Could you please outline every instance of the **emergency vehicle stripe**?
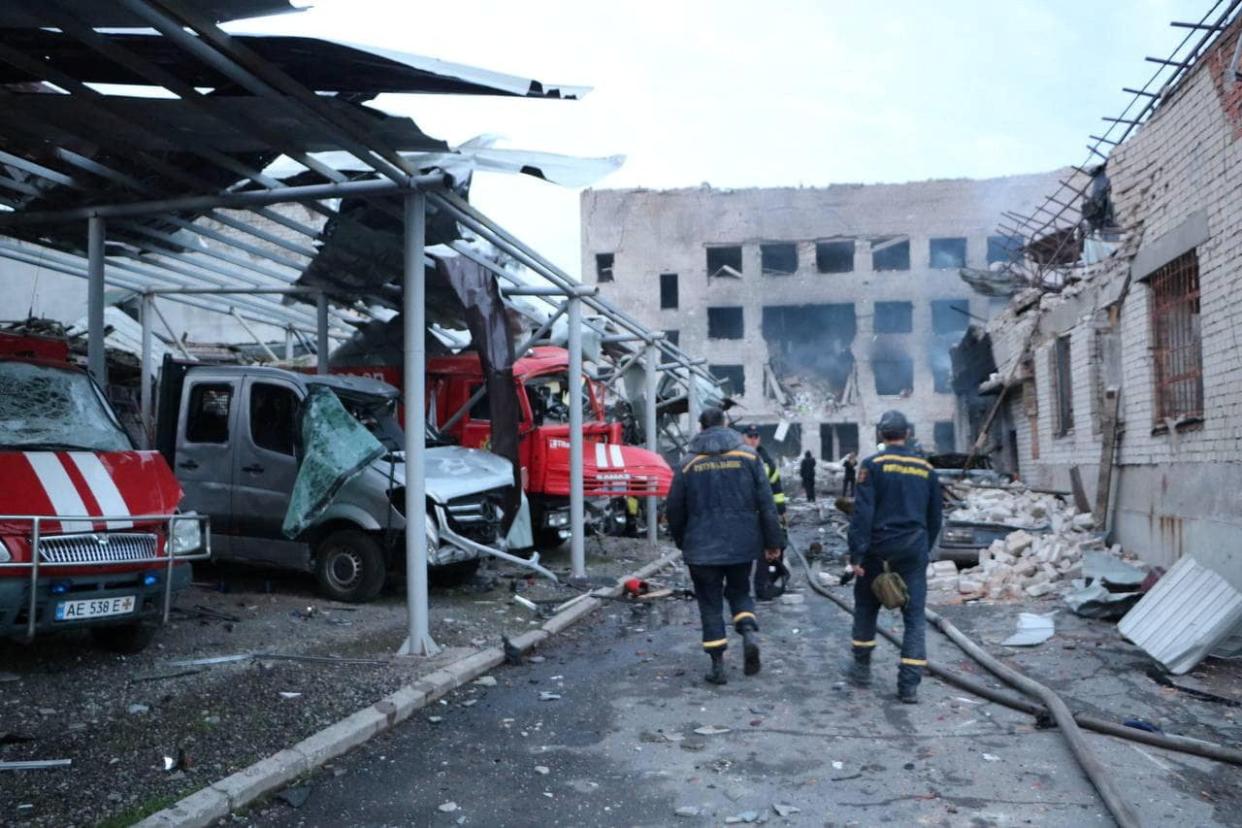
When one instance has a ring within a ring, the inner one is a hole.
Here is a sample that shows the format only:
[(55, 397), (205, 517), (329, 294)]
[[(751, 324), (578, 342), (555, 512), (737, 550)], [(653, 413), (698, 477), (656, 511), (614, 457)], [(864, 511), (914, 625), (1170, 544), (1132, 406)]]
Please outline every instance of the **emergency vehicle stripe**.
[[(84, 516), (87, 511), (82, 499), (65, 469), (56, 454), (48, 452), (25, 452), (25, 457), (38, 478), (57, 515)], [(67, 533), (92, 531), (94, 525), (88, 521), (61, 521), (61, 531)]]
[(608, 462), (605, 444), (596, 442), (594, 445), (595, 451), (595, 460), (597, 468), (608, 468)]
[[(106, 515), (131, 515), (132, 512), (126, 503), (118, 487), (105, 466), (97, 455), (87, 452), (70, 452), (69, 456), (84, 478), (102, 513)], [(123, 520), (107, 521), (107, 528), (111, 530), (131, 528), (134, 522)]]
[(625, 464), (620, 445), (615, 444), (608, 444), (609, 455), (612, 463), (615, 468), (622, 468)]

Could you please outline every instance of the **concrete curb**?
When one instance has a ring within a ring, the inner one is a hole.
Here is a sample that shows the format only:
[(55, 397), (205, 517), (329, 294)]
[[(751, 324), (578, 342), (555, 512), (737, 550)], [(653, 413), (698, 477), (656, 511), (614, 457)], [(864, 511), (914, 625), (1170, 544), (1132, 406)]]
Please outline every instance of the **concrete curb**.
[[(498, 648), (490, 648), (472, 654), (430, 674), (290, 747), (216, 782), (135, 824), (134, 828), (203, 828), (343, 754), (410, 717), (414, 712), (475, 679), (504, 662), (504, 652)], [(511, 639), (511, 644), (524, 651), (529, 650), (603, 606), (603, 599), (592, 597), (580, 601), (545, 622), (542, 626)], [(676, 562), (681, 553), (669, 553), (626, 577), (601, 597), (616, 597), (621, 594), (623, 581), (632, 577), (643, 579)]]

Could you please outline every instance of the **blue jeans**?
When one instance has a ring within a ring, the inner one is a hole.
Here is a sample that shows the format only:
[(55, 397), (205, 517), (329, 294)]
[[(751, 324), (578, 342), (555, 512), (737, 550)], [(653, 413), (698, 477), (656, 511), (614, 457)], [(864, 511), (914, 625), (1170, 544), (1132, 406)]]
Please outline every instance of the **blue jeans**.
[[(926, 572), (928, 557), (926, 552), (889, 560), (890, 570), (899, 574), (906, 584), (910, 598), (902, 610), (904, 631), (898, 675), (898, 690), (913, 689), (919, 685), (926, 663), (926, 625), (925, 608), (927, 591)], [(866, 574), (855, 581), (854, 594), (855, 605), (852, 636), (853, 653), (857, 660), (869, 663), (875, 644), (878, 614), (882, 606), (872, 591), (872, 581), (883, 572), (883, 561), (879, 556), (869, 555), (861, 562)]]

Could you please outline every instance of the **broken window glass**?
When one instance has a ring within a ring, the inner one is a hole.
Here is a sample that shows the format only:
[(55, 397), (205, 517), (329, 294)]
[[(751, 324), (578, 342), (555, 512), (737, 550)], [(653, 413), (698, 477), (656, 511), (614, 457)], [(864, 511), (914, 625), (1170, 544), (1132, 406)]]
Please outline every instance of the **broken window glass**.
[(873, 239), (871, 243), (872, 255), (872, 266), (874, 271), (884, 271), (895, 270), (902, 271), (910, 269), (910, 258), (909, 239), (905, 236), (892, 236)]
[(708, 333), (708, 339), (742, 339), (744, 335), (743, 314), (743, 307), (738, 306), (734, 307), (707, 307)]
[(912, 310), (913, 306), (911, 302), (876, 302), (874, 306), (874, 317), (873, 324), (875, 333), (908, 333), (912, 331)]
[(1021, 237), (1005, 235), (988, 236), (987, 243), (987, 264), (1004, 263), (1019, 260), (1022, 254), (1023, 241)]
[(798, 259), (796, 243), (766, 243), (760, 245), (761, 261), (761, 270), (766, 275), (787, 275), (795, 273), (798, 268)]
[(744, 365), (726, 365), (712, 364), (707, 367), (713, 375), (727, 384), (726, 391), (730, 396), (740, 396), (745, 394), (745, 378)]
[(951, 421), (939, 421), (934, 423), (933, 430), (933, 439), (936, 453), (953, 453), (956, 449), (955, 424)]
[(947, 269), (965, 267), (966, 263), (966, 251), (967, 243), (965, 238), (931, 238), (929, 245), (929, 259), (930, 267), (934, 269)]
[(968, 299), (946, 299), (942, 300), (933, 300), (931, 304), (932, 316), (932, 326), (934, 334), (945, 334), (962, 332), (967, 329), (970, 319), (970, 304)]
[(325, 386), (311, 387), (305, 402), (300, 424), (303, 453), (282, 528), (286, 537), (297, 538), (321, 516), (339, 491), (370, 464), (385, 454), (383, 445), (344, 406), (334, 393)]
[(207, 443), (222, 444), (228, 442), (229, 430), (229, 417), (233, 386), (227, 383), (209, 384), (195, 384), (191, 391), (186, 424), (186, 441), (193, 443)]
[[(535, 425), (552, 424), (564, 424), (569, 422), (570, 402), (567, 372), (538, 377), (527, 382), (525, 388)], [(592, 410), (588, 389), (586, 383), (580, 383), (583, 411), (588, 413)]]
[(78, 371), (22, 362), (0, 362), (0, 446), (8, 448), (76, 449), (98, 451), (124, 451), (132, 449), (132, 445), (87, 375)]
[(906, 396), (913, 392), (913, 358), (905, 354), (891, 353), (879, 358), (872, 358), (872, 367), (874, 375), (876, 394), (883, 396)]
[(599, 253), (595, 255), (596, 265), (597, 282), (610, 282), (614, 281), (614, 271), (615, 253)]
[(816, 243), (816, 265), (818, 273), (839, 273), (852, 272), (854, 268), (855, 243), (853, 239), (847, 240), (822, 241)]
[(298, 401), (293, 391), (284, 386), (267, 383), (256, 383), (250, 387), (249, 413), (251, 437), (256, 447), (291, 456), (294, 454), (294, 429)]
[(679, 297), (678, 274), (674, 273), (662, 273), (660, 276), (660, 309), (677, 309), (679, 304)]
[(708, 277), (725, 276), (736, 278), (741, 278), (743, 270), (742, 263), (742, 246), (711, 246), (706, 248), (706, 264)]

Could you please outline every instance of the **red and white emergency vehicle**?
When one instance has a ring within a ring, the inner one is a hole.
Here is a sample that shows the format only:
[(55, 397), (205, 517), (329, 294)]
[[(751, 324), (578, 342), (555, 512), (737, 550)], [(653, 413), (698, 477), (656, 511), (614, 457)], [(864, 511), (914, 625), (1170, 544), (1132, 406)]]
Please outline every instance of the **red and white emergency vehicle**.
[(183, 490), (159, 452), (136, 450), (104, 395), (87, 373), (69, 363), (67, 345), (57, 340), (0, 334), (0, 636), (27, 638), (46, 632), (88, 627), (101, 646), (133, 653), (150, 642), (156, 620), (167, 620), (173, 594), (190, 584), (190, 561), (209, 557), (208, 533), (200, 517), (176, 512)]

